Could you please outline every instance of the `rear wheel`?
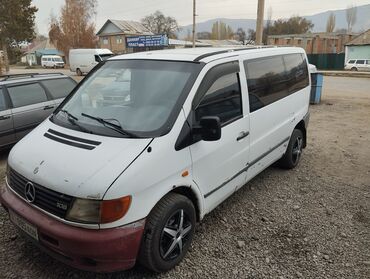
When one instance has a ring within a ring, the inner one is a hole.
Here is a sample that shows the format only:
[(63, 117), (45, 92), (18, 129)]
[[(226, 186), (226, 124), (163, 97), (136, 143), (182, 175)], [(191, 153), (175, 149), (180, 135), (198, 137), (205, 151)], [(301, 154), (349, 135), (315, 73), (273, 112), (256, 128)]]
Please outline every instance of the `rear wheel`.
[(78, 76), (82, 76), (83, 75), (82, 71), (78, 68), (76, 71), (76, 72)]
[(148, 217), (144, 235), (140, 251), (139, 262), (148, 269), (158, 272), (166, 271), (176, 266), (185, 256), (193, 238), (196, 220), (196, 215), (194, 205), (187, 197), (174, 193), (170, 193), (161, 200), (152, 211)]
[(298, 164), (301, 158), (303, 147), (304, 139), (302, 131), (296, 128), (293, 132), (288, 145), (286, 152), (282, 158), (278, 162), (280, 166), (287, 169), (291, 169), (295, 168)]
[(352, 66), (351, 71), (357, 71), (359, 70), (355, 67), (353, 67)]

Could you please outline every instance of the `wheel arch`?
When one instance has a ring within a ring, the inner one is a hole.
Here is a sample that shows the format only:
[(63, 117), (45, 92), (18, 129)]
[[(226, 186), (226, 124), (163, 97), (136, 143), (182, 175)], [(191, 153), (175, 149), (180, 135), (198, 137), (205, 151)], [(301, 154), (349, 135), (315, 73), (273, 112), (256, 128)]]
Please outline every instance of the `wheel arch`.
[(168, 193), (176, 193), (182, 195), (186, 197), (193, 203), (196, 213), (196, 219), (198, 223), (202, 218), (203, 214), (202, 213), (202, 204), (200, 198), (197, 193), (193, 188), (192, 186), (179, 186), (174, 188)]
[(303, 147), (305, 148), (307, 145), (307, 135), (306, 124), (304, 120), (301, 120), (295, 127), (295, 129), (301, 130), (301, 131), (303, 134), (304, 139), (303, 140)]

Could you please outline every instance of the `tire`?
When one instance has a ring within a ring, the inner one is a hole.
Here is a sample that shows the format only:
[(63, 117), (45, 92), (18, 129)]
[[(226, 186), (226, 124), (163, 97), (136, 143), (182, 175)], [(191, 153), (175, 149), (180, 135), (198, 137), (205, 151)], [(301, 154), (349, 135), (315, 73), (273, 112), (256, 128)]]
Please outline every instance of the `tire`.
[(355, 67), (353, 67), (352, 66), (351, 71), (357, 71), (359, 70)]
[(78, 76), (82, 76), (83, 75), (82, 71), (78, 68), (77, 67), (76, 72)]
[(292, 169), (296, 167), (300, 161), (303, 149), (303, 145), (304, 137), (302, 131), (296, 128), (293, 132), (288, 145), (286, 152), (282, 158), (278, 161), (279, 166), (286, 169)]
[[(185, 256), (190, 246), (194, 233), (196, 221), (196, 213), (193, 203), (186, 197), (182, 195), (174, 193), (170, 193), (164, 197), (160, 201), (151, 212), (148, 217), (142, 242), (139, 255), (139, 263), (148, 269), (157, 272), (162, 272), (167, 271), (175, 267)], [(180, 226), (181, 222), (181, 216), (183, 216), (182, 227)]]

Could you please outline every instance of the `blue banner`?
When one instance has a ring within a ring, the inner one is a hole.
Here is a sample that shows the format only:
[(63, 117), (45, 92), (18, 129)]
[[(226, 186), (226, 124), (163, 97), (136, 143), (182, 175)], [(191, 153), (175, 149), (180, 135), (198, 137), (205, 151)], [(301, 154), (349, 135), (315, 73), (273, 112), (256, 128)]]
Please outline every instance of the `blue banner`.
[(168, 39), (166, 35), (145, 35), (141, 36), (134, 36), (126, 37), (126, 44), (127, 48), (144, 47), (169, 46), (168, 45)]

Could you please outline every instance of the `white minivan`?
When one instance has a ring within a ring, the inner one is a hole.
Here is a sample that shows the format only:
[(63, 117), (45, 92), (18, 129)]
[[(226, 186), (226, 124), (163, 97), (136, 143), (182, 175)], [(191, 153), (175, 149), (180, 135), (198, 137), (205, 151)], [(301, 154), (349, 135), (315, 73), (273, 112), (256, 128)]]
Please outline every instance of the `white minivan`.
[(114, 55), (109, 49), (71, 49), (69, 52), (69, 58), (70, 70), (80, 76), (91, 71), (96, 65)]
[(41, 66), (44, 68), (64, 68), (65, 64), (61, 56), (57, 55), (43, 55), (41, 58)]
[(13, 223), (38, 245), (61, 261), (77, 268), (99, 272), (122, 270), (133, 267), (137, 260), (147, 268), (159, 272), (171, 269), (183, 259), (193, 238), (196, 223), (255, 176), (276, 161), (284, 168), (294, 168), (299, 162), (306, 143), (306, 131), (309, 119), (310, 80), (306, 54), (302, 48), (266, 48), (253, 47), (240, 49), (208, 48), (154, 51), (118, 56), (101, 63), (89, 76), (82, 81), (49, 118), (18, 143), (9, 154), (6, 182), (0, 193), (0, 202), (8, 212)]
[(358, 71), (370, 71), (370, 59), (349, 59), (345, 64), (345, 70)]

